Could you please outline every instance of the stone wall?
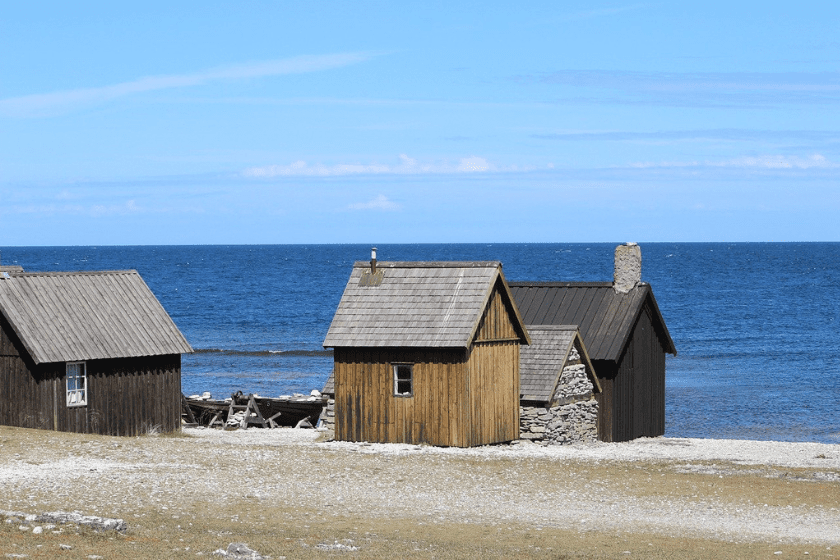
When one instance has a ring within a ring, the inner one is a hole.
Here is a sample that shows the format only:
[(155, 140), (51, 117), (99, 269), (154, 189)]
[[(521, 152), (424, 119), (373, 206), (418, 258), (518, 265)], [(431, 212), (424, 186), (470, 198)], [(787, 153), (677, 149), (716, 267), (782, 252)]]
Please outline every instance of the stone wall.
[(334, 433), (335, 431), (335, 402), (334, 398), (329, 398), (326, 405), (324, 407), (319, 419), (317, 426), (320, 429), (328, 430)]
[(598, 404), (594, 397), (593, 386), (587, 374), (585, 365), (581, 363), (578, 348), (573, 348), (568, 358), (552, 400), (553, 406), (520, 406), (520, 438), (543, 444), (566, 444), (597, 441)]

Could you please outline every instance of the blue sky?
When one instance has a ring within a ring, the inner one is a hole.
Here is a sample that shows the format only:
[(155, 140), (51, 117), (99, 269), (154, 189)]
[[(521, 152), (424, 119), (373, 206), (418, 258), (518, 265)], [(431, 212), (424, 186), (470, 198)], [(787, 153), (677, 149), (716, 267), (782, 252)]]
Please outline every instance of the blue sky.
[(5, 4), (0, 35), (0, 245), (322, 243), (688, 241), (840, 241), (840, 4), (832, 2), (564, 2), (490, 3), (298, 2), (33, 2)]

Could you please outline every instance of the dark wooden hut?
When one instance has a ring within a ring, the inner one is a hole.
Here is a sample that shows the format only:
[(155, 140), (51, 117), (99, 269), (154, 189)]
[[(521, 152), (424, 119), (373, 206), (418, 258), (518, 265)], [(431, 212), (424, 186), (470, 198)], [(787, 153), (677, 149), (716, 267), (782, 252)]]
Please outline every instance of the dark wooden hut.
[(180, 428), (181, 406), (181, 354), (192, 352), (191, 347), (137, 272), (131, 271), (25, 273), (16, 271), (0, 273), (0, 423), (11, 426), (114, 435), (135, 435), (151, 431), (170, 432)]
[[(649, 284), (640, 281), (641, 254), (636, 245), (625, 251), (620, 245), (616, 254), (617, 269), (614, 282), (511, 282), (510, 287), (519, 310), (527, 325), (578, 325), (602, 389), (597, 396), (599, 407), (599, 438), (603, 441), (625, 441), (644, 436), (650, 437), (663, 435), (665, 430), (665, 354), (676, 355), (676, 350)], [(622, 269), (622, 262), (632, 252), (630, 280)]]
[(335, 437), (339, 440), (381, 442), (423, 443), (435, 445), (466, 447), (514, 440), (519, 437), (519, 348), (530, 341), (510, 293), (499, 262), (356, 262), (323, 345), (334, 350)]

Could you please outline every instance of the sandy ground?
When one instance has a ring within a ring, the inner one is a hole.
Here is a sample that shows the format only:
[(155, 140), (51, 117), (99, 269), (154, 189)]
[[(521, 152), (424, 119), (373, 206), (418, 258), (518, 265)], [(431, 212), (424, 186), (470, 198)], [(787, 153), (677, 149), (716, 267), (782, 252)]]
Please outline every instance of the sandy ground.
[(276, 429), (227, 432), (202, 428), (184, 430), (183, 435), (116, 438), (0, 427), (0, 510), (35, 514), (58, 510), (125, 519), (131, 531), (141, 534), (163, 518), (179, 530), (209, 504), (230, 504), (222, 516), (234, 527), (268, 522), (256, 514), (272, 506), (300, 512), (323, 523), (350, 519), (409, 520), (414, 524), (465, 524), (501, 528), (524, 524), (533, 529), (630, 534), (679, 536), (733, 543), (810, 543), (824, 551), (840, 546), (840, 445), (722, 440), (654, 438), (625, 443), (543, 447), (530, 443), (463, 449), (324, 441), (324, 434), (311, 430)]

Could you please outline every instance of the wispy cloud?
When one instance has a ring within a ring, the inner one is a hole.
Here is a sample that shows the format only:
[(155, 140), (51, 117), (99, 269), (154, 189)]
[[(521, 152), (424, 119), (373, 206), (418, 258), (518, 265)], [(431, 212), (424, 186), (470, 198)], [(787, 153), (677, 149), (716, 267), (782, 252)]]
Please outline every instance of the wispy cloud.
[(792, 140), (812, 142), (840, 142), (840, 131), (794, 130), (761, 130), (739, 129), (710, 129), (706, 130), (671, 130), (646, 132), (624, 131), (580, 131), (538, 134), (532, 134), (533, 138), (545, 140), (572, 141), (627, 141), (631, 142), (684, 141), (751, 141), (755, 140), (766, 141), (788, 141)]
[(352, 210), (364, 210), (387, 211), (395, 211), (403, 209), (401, 205), (390, 200), (385, 196), (380, 194), (379, 196), (367, 202), (350, 204), (348, 208)]
[(359, 52), (301, 56), (283, 59), (219, 67), (196, 73), (142, 77), (136, 80), (105, 86), (70, 90), (0, 99), (0, 116), (11, 117), (37, 117), (64, 114), (85, 106), (94, 105), (130, 95), (147, 92), (201, 85), (212, 81), (245, 79), (322, 71), (346, 66), (369, 60), (374, 54)]
[(632, 104), (658, 104), (676, 106), (716, 106), (775, 105), (791, 103), (832, 104), (840, 103), (840, 72), (809, 73), (805, 72), (763, 73), (747, 72), (707, 73), (652, 72), (593, 70), (562, 70), (538, 76), (521, 76), (517, 79), (559, 86), (582, 92), (585, 95), (575, 95), (556, 100), (562, 102), (570, 102)]
[(295, 176), (317, 176), (378, 175), (397, 174), (401, 175), (485, 173), (492, 172), (527, 171), (523, 168), (500, 168), (492, 164), (482, 157), (476, 156), (462, 158), (454, 162), (422, 163), (402, 153), (397, 164), (339, 164), (331, 165), (315, 164), (311, 165), (304, 161), (299, 161), (286, 165), (274, 165), (248, 168), (241, 173), (246, 177), (257, 178), (290, 177)]
[(594, 9), (577, 12), (569, 13), (560, 16), (557, 20), (564, 21), (570, 21), (600, 17), (610, 16), (626, 12), (633, 11), (640, 9), (647, 8), (649, 4), (637, 4), (618, 7)]
[(814, 154), (809, 156), (763, 155), (759, 156), (745, 156), (724, 160), (699, 162), (701, 161), (665, 162), (639, 162), (631, 164), (630, 167), (638, 169), (697, 168), (724, 168), (766, 170), (798, 170), (821, 169), (840, 169), (840, 164), (831, 161), (821, 154)]
[[(95, 218), (109, 216), (122, 216), (148, 212), (146, 208), (140, 207), (133, 199), (122, 203), (83, 205), (85, 204), (44, 204), (12, 205), (9, 209), (9, 213), (22, 214), (39, 214), (48, 215), (63, 214), (89, 216)], [(59, 199), (67, 197), (58, 196)]]

